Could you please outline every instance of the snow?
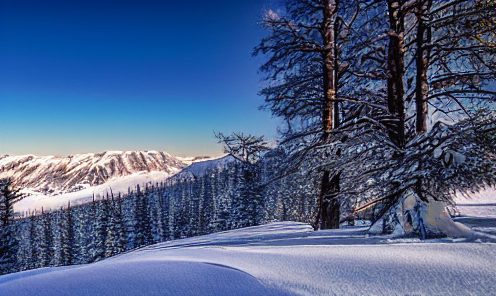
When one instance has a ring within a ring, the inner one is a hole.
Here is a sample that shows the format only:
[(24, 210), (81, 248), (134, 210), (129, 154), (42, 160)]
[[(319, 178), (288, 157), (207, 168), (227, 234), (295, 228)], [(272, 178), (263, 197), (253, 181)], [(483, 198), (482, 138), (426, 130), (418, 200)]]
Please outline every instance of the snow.
[(431, 200), (428, 205), (428, 209), (426, 213), (423, 213), (422, 217), (426, 227), (431, 227), (433, 233), (443, 233), (449, 236), (458, 237), (472, 237), (474, 234), (472, 230), (468, 227), (458, 222), (454, 222), (451, 218), (448, 212), (446, 207), (446, 203), (437, 201), (433, 201)]
[(491, 295), (496, 289), (496, 245), (492, 243), (469, 243), (464, 240), (442, 239), (423, 242), (416, 240), (393, 240), (378, 236), (366, 236), (366, 227), (355, 227), (314, 232), (309, 225), (293, 222), (280, 222), (266, 225), (173, 241), (154, 245), (91, 264), (71, 267), (47, 268), (17, 273), (0, 277), (0, 295), (66, 295), (70, 296), (89, 295), (295, 295)]
[(185, 173), (190, 172), (195, 176), (200, 176), (204, 174), (207, 170), (225, 167), (228, 163), (235, 161), (235, 160), (231, 155), (226, 155), (221, 157), (215, 158), (205, 159), (193, 163), (184, 169), (183, 169), (181, 173)]
[(204, 162), (216, 160), (223, 158), (227, 156), (228, 155), (224, 154), (222, 155), (210, 157), (209, 156), (201, 157), (193, 157), (187, 156), (189, 157), (183, 157), (175, 156), (175, 158), (179, 159), (179, 160), (188, 165), (192, 165), (192, 164), (200, 162)]
[(496, 218), (496, 188), (488, 188), (475, 193), (471, 193), (468, 198), (460, 194), (458, 194), (455, 200), (456, 205), (455, 210), (457, 215), (465, 216), (469, 216), (491, 218)]
[(42, 207), (46, 210), (52, 209), (56, 209), (67, 206), (69, 201), (73, 205), (84, 203), (92, 201), (93, 196), (94, 194), (96, 200), (105, 198), (107, 193), (110, 195), (111, 191), (116, 195), (120, 192), (122, 194), (127, 194), (129, 188), (134, 191), (137, 184), (144, 188), (145, 184), (154, 185), (163, 181), (173, 174), (161, 171), (153, 171), (151, 172), (139, 172), (126, 176), (112, 179), (103, 184), (86, 188), (79, 191), (52, 196), (48, 196), (40, 193), (31, 192), (32, 195), (26, 197), (14, 205), (14, 211), (22, 216), (34, 211), (40, 212)]

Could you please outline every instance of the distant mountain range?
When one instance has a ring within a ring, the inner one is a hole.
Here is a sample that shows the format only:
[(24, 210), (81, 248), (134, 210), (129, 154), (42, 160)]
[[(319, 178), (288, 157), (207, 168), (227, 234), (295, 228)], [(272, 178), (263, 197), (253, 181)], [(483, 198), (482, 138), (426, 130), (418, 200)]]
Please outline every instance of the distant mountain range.
[(0, 156), (0, 178), (11, 177), (16, 186), (27, 189), (32, 192), (47, 195), (54, 195), (71, 192), (79, 191), (86, 188), (103, 184), (110, 180), (144, 172), (162, 172), (166, 175), (174, 175), (192, 163), (209, 158), (182, 158), (176, 157), (164, 151), (107, 151), (100, 153), (77, 154), (64, 157), (27, 155), (15, 156)]
[(227, 162), (232, 161), (231, 157), (176, 157), (164, 151), (107, 151), (100, 153), (75, 154), (65, 157), (28, 155), (15, 156), (5, 155), (0, 157), (0, 179), (10, 177), (16, 186), (29, 195), (15, 206), (17, 211), (41, 210), (41, 206), (48, 209), (67, 205), (69, 200), (73, 205), (90, 201), (93, 195), (98, 199), (102, 198), (108, 193), (127, 193), (128, 189), (134, 190), (136, 185), (153, 184), (158, 183), (178, 173), (200, 175), (209, 168), (224, 166)]

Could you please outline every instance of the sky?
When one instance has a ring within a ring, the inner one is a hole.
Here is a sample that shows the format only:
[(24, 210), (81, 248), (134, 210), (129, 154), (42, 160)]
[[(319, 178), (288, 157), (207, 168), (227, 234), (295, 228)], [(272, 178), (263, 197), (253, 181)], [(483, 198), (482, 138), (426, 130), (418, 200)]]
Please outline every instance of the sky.
[(226, 133), (241, 132), (275, 138), (278, 120), (271, 117), (270, 112), (258, 110), (264, 99), (256, 94), (262, 87), (261, 75), (256, 72), (263, 61), (262, 57), (251, 57), (252, 50), (266, 33), (258, 23), (263, 9), (269, 8), (269, 0), (201, 0), (179, 1), (160, 0), (134, 1), (118, 0), (0, 0), (0, 155), (11, 154), (63, 155), (111, 150), (164, 150), (176, 156), (222, 155), (222, 147), (214, 136), (213, 131)]

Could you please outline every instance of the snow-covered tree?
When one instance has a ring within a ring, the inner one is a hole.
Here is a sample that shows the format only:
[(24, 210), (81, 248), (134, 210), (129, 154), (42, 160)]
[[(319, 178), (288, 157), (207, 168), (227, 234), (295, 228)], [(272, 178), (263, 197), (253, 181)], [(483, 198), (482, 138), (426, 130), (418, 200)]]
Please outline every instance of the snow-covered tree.
[(61, 242), (61, 248), (60, 252), (61, 262), (62, 265), (71, 265), (75, 264), (75, 253), (77, 249), (76, 242), (74, 226), (75, 222), (73, 216), (73, 211), (71, 207), (69, 201), (67, 208), (61, 211), (62, 218), (60, 222)]
[(17, 271), (18, 269), (17, 253), (19, 248), (18, 234), (16, 230), (16, 225), (14, 222), (14, 211), (13, 207), (15, 203), (19, 201), (23, 196), (19, 191), (19, 189), (13, 188), (11, 179), (0, 180), (0, 254), (0, 274), (4, 274), (13, 271)]
[[(298, 171), (303, 163), (309, 159), (320, 157), (328, 158), (340, 157), (339, 141), (335, 141), (333, 130), (337, 128), (344, 122), (352, 120), (351, 116), (361, 111), (348, 107), (348, 101), (353, 102), (357, 100), (355, 92), (359, 79), (350, 71), (364, 47), (357, 45), (364, 27), (370, 26), (372, 21), (369, 17), (376, 8), (377, 1), (288, 0), (277, 10), (268, 10), (261, 21), (270, 33), (255, 49), (254, 55), (262, 54), (269, 57), (259, 70), (266, 73), (267, 86), (260, 93), (266, 100), (265, 108), (270, 110), (272, 114), (283, 118), (288, 126), (283, 132), (282, 144), (291, 147), (285, 170), (288, 175)], [(321, 165), (317, 167), (321, 176), (321, 180), (315, 228), (339, 228), (340, 206), (339, 196), (341, 173), (327, 166)]]
[[(493, 137), (495, 121), (494, 103), (495, 99), (494, 84), (495, 34), (488, 24), (495, 23), (494, 1), (396, 1), (390, 0), (384, 8), (386, 38), (379, 36), (375, 41), (374, 47), (381, 49), (367, 56), (376, 60), (374, 73), (379, 73), (371, 76), (370, 91), (373, 95), (356, 102), (364, 111), (352, 122), (342, 125), (335, 134), (349, 138), (344, 149), (346, 156), (333, 161), (332, 166), (341, 169), (347, 180), (343, 195), (359, 196), (362, 204), (358, 210), (377, 205), (376, 217), (380, 217), (387, 213), (403, 228), (397, 231), (411, 233), (416, 231), (438, 233), (447, 232), (434, 226), (426, 230), (422, 222), (430, 205), (438, 201), (450, 202), (457, 192), (469, 192), (494, 183), (494, 146)], [(408, 203), (415, 206), (400, 210), (407, 198), (417, 201)]]
[(138, 184), (136, 189), (135, 204), (135, 209), (134, 242), (134, 248), (148, 245), (153, 243), (153, 238), (151, 233), (150, 216), (148, 202), (147, 189), (143, 192)]
[(54, 238), (52, 218), (53, 214), (49, 212), (45, 212), (42, 207), (41, 222), (42, 229), (41, 237), (40, 246), (38, 255), (40, 264), (41, 267), (45, 267), (53, 265), (52, 261), (54, 257), (55, 250), (54, 249)]
[[(234, 168), (235, 169), (234, 176), (237, 178), (236, 187), (237, 192), (233, 194), (230, 206), (233, 212), (228, 218), (235, 223), (235, 227), (244, 227), (262, 224), (263, 216), (263, 204), (261, 175), (262, 165), (262, 157), (265, 152), (269, 150), (268, 145), (263, 136), (259, 137), (251, 135), (245, 135), (241, 133), (233, 133), (228, 136), (219, 133), (215, 135), (224, 146), (224, 151), (236, 159), (238, 163)], [(228, 190), (225, 186), (220, 191)]]

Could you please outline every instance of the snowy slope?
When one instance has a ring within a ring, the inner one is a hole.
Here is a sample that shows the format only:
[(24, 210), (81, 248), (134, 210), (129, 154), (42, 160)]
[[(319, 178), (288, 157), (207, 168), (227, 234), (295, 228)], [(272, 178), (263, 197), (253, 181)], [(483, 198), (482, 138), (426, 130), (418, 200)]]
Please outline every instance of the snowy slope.
[(79, 266), (41, 269), (17, 273), (0, 277), (0, 295), (65, 295), (69, 296), (92, 295), (299, 295), (493, 295), (496, 290), (496, 245), (489, 243), (469, 243), (448, 239), (425, 242), (414, 240), (389, 240), (383, 237), (369, 237), (364, 234), (364, 228), (353, 228), (328, 231), (313, 232), (310, 226), (300, 223), (284, 222), (157, 244), (92, 264)]
[(184, 163), (188, 165), (188, 166), (194, 164), (194, 163), (203, 162), (213, 161), (226, 157), (225, 153), (224, 155), (216, 156), (212, 157), (208, 156), (204, 156), (188, 157), (182, 157), (176, 156), (176, 158), (180, 160)]
[(165, 151), (107, 151), (100, 153), (77, 154), (66, 157), (25, 155), (19, 156), (4, 156), (0, 158), (0, 178), (11, 177), (17, 187), (21, 187), (30, 192), (41, 193), (45, 195), (54, 195), (82, 190), (91, 186), (100, 185), (111, 179), (135, 174), (141, 172), (161, 171), (170, 175), (176, 173), (188, 165)]
[(151, 172), (140, 172), (126, 176), (112, 179), (100, 185), (89, 187), (79, 191), (67, 193), (51, 196), (38, 193), (33, 193), (20, 201), (14, 205), (14, 211), (21, 216), (26, 216), (33, 212), (41, 212), (42, 208), (45, 210), (57, 209), (61, 207), (66, 207), (68, 204), (75, 205), (92, 201), (94, 195), (96, 201), (105, 198), (107, 194), (126, 194), (129, 190), (135, 190), (137, 184), (143, 188), (147, 185), (155, 185), (165, 180), (171, 176), (171, 173), (160, 171), (153, 171)]
[(456, 204), (455, 210), (457, 215), (466, 216), (471, 216), (491, 218), (496, 218), (496, 188), (488, 188), (475, 193), (471, 193), (469, 197), (466, 197), (459, 194), (455, 200)]
[[(127, 152), (109, 151), (98, 155), (91, 154), (75, 155), (71, 159), (86, 159), (85, 164), (67, 169), (62, 178), (50, 177), (54, 174), (60, 174), (60, 163), (68, 160), (63, 158), (26, 156), (12, 157), (7, 157), (0, 159), (0, 177), (13, 176), (15, 180), (19, 180), (20, 185), (28, 196), (14, 205), (15, 212), (22, 217), (34, 211), (41, 212), (42, 208), (45, 210), (56, 209), (67, 206), (69, 202), (73, 205), (89, 202), (94, 196), (96, 200), (105, 198), (107, 194), (126, 194), (129, 190), (134, 190), (138, 184), (143, 188), (147, 185), (155, 185), (180, 172), (193, 172), (201, 175), (207, 168), (220, 167), (231, 161), (228, 156), (214, 157), (174, 157), (166, 152), (148, 151)], [(99, 182), (88, 183), (83, 173), (93, 172), (95, 171), (108, 178), (100, 178)], [(116, 158), (122, 162), (120, 173), (110, 167)], [(71, 187), (67, 185), (72, 180), (79, 180), (76, 184)], [(39, 180), (42, 184), (31, 183), (31, 180)], [(41, 190), (46, 187), (50, 190)], [(36, 170), (30, 169), (37, 166)]]
[(202, 159), (202, 161), (198, 161), (194, 162), (186, 168), (181, 171), (182, 174), (192, 173), (194, 176), (198, 177), (204, 174), (207, 170), (212, 169), (220, 169), (224, 167), (229, 163), (236, 160), (230, 155), (226, 155), (221, 157), (216, 158)]

